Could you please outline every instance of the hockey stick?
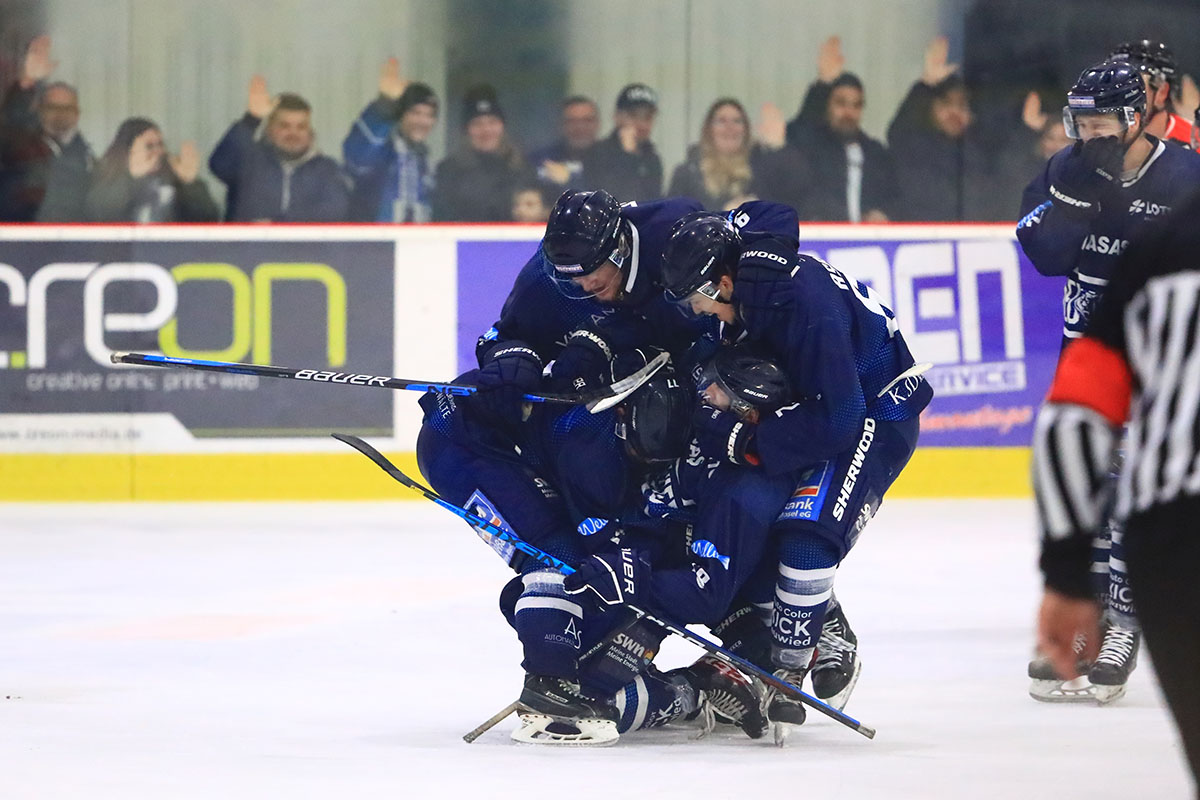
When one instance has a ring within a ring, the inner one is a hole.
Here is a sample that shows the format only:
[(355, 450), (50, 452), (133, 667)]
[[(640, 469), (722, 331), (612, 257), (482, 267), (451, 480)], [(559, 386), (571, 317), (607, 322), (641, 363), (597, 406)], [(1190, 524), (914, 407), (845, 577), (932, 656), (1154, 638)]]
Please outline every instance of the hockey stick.
[[(573, 567), (526, 542), (514, 533), (505, 530), (474, 514), (447, 501), (436, 493), (406, 475), (368, 443), (353, 435), (334, 433), (332, 437), (353, 447), (369, 458), (395, 480), (460, 517), (481, 534), (487, 533), (491, 540), (509, 544), (517, 550), (566, 576), (575, 572)], [(652, 614), (627, 602), (626, 607), (633, 613), (698, 646), (725, 663), (754, 676), (769, 685), (870, 739), (875, 738), (875, 729), (824, 703), (749, 661), (680, 625)]]
[[(114, 352), (109, 355), (112, 362), (145, 366), (168, 367), (306, 381), (425, 392), (431, 391), (458, 396), (471, 396), (479, 391), (478, 386), (467, 384), (428, 382), (392, 377), (309, 369), (297, 369), (272, 366), (182, 358), (131, 352)], [(612, 407), (645, 382), (667, 363), (669, 356), (662, 352), (643, 368), (625, 378), (597, 391), (583, 394), (524, 394), (524, 401), (535, 403), (584, 404), (593, 414)]]
[(469, 744), (474, 742), (480, 736), (505, 719), (511, 714), (524, 708), (519, 701), (514, 701), (499, 712), (477, 727), (463, 736), (463, 740)]

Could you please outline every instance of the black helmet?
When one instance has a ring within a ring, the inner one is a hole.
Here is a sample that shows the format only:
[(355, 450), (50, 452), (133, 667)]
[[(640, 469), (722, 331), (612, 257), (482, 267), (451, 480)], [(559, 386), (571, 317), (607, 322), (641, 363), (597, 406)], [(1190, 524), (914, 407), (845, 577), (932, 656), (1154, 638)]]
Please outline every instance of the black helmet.
[(1063, 110), (1064, 125), (1068, 136), (1074, 139), (1080, 138), (1075, 123), (1075, 118), (1080, 115), (1114, 113), (1127, 128), (1133, 125), (1135, 112), (1145, 115), (1146, 97), (1145, 85), (1137, 68), (1128, 61), (1107, 60), (1085, 70), (1068, 92), (1068, 104)]
[(712, 299), (716, 299), (716, 284), (721, 276), (733, 273), (742, 251), (742, 240), (733, 225), (725, 216), (710, 212), (694, 212), (683, 217), (673, 225), (662, 259), (662, 282), (667, 297), (676, 302), (685, 302), (693, 293), (700, 292)]
[(691, 423), (692, 401), (689, 393), (678, 376), (660, 371), (623, 403), (616, 428), (616, 435), (625, 441), (627, 450), (633, 458), (646, 463), (672, 460), (687, 454), (691, 438)]
[(1150, 77), (1153, 83), (1161, 81), (1168, 83), (1173, 91), (1176, 87), (1177, 63), (1173, 53), (1163, 42), (1147, 39), (1138, 41), (1121, 43), (1110, 55), (1108, 59), (1128, 62)]
[(787, 378), (782, 369), (746, 344), (722, 347), (703, 369), (698, 387), (701, 391), (711, 384), (716, 383), (730, 399), (730, 409), (743, 418), (752, 409), (763, 415), (774, 412), (789, 402), (791, 393)]
[(542, 244), (549, 272), (563, 289), (574, 285), (570, 279), (591, 273), (610, 260), (618, 267), (622, 267), (626, 254), (622, 252), (621, 240), (623, 229), (620, 204), (605, 190), (591, 191), (567, 191), (562, 194), (551, 211)]

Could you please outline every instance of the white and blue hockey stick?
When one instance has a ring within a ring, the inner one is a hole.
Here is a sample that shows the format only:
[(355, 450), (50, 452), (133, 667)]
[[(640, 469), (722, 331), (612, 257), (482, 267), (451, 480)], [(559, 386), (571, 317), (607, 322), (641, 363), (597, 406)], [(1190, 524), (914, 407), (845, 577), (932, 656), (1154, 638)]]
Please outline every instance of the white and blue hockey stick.
[[(514, 533), (503, 529), (485, 519), (442, 498), (435, 492), (406, 475), (377, 450), (361, 439), (353, 435), (334, 433), (332, 437), (349, 445), (368, 457), (393, 479), (460, 517), (479, 533), (491, 545), (500, 542), (510, 545), (516, 550), (565, 575), (573, 574), (573, 567), (526, 542)], [(876, 733), (875, 729), (853, 718), (804, 692), (794, 685), (779, 678), (749, 661), (682, 626), (627, 603), (626, 607), (636, 616), (644, 618), (670, 632), (693, 643), (727, 664), (754, 677), (872, 740)], [(511, 713), (512, 706), (502, 714)], [(496, 722), (504, 717), (497, 715)]]
[[(426, 392), (430, 391), (457, 396), (469, 396), (478, 392), (478, 386), (467, 384), (423, 381), (393, 377), (325, 370), (284, 368), (284, 367), (184, 358), (132, 352), (112, 352), (110, 358), (111, 362), (145, 366), (177, 368), (298, 380), (312, 382)], [(643, 384), (667, 363), (669, 355), (661, 353), (643, 368), (623, 379), (594, 392), (581, 394), (524, 394), (524, 401), (532, 403), (558, 403), (586, 405), (593, 414), (615, 405)]]

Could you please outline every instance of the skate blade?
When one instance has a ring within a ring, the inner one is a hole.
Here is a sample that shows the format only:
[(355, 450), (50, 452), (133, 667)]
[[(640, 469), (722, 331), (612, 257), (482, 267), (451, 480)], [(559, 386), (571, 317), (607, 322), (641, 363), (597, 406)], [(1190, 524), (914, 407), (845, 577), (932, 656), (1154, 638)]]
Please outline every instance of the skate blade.
[(1084, 675), (1070, 681), (1033, 679), (1028, 692), (1032, 698), (1040, 702), (1055, 703), (1089, 703), (1094, 702), (1096, 689)]
[(772, 730), (774, 742), (777, 747), (785, 747), (788, 743), (792, 735), (800, 726), (791, 723), (781, 722), (771, 722), (770, 725)]
[(818, 694), (816, 696), (828, 705), (840, 711), (844, 709), (861, 673), (862, 665), (861, 659), (855, 659), (855, 666), (849, 681), (845, 687), (833, 696), (828, 698), (822, 697)]
[(1126, 687), (1124, 683), (1119, 685), (1093, 685), (1094, 700), (1099, 705), (1107, 705), (1119, 699), (1124, 696), (1126, 692)]
[(619, 735), (615, 723), (609, 720), (591, 719), (570, 719), (556, 718), (541, 714), (519, 713), (521, 724), (511, 735), (512, 740), (522, 744), (560, 746), (590, 747), (611, 746), (618, 741)]

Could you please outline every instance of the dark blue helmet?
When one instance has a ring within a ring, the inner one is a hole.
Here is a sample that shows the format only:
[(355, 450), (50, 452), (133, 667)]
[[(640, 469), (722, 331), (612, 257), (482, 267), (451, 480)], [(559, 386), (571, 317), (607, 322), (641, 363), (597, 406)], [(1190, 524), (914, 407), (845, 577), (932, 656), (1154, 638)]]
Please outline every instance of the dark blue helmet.
[(1163, 42), (1147, 39), (1122, 43), (1115, 48), (1109, 56), (1110, 60), (1126, 61), (1148, 76), (1152, 83), (1166, 82), (1174, 89), (1176, 88), (1177, 62), (1172, 51)]
[(733, 275), (742, 250), (741, 237), (726, 216), (710, 212), (694, 212), (683, 217), (674, 224), (662, 259), (662, 284), (667, 297), (676, 302), (683, 302), (697, 291), (711, 299), (717, 299), (716, 285), (722, 275)]
[(1135, 121), (1134, 112), (1144, 114), (1146, 109), (1146, 89), (1139, 70), (1129, 61), (1107, 60), (1085, 70), (1068, 92), (1068, 105), (1063, 109), (1064, 124), (1068, 136), (1075, 139), (1080, 138), (1074, 122), (1077, 115), (1114, 113), (1126, 127), (1131, 127)]
[(645, 463), (671, 461), (687, 454), (691, 440), (691, 424), (692, 402), (690, 392), (679, 377), (673, 374), (665, 374), (666, 368), (654, 376), (623, 403), (618, 412), (617, 436), (625, 441), (627, 451), (634, 459)]
[(618, 251), (622, 229), (619, 203), (606, 190), (590, 191), (565, 191), (557, 201), (549, 217), (543, 241), (544, 253), (556, 272), (566, 278), (589, 274), (610, 259)]
[(791, 401), (791, 389), (786, 375), (779, 366), (759, 354), (750, 346), (741, 344), (721, 348), (703, 370), (697, 387), (701, 392), (711, 384), (716, 384), (730, 400), (730, 409), (744, 418), (752, 409), (758, 411), (760, 415), (772, 413)]

